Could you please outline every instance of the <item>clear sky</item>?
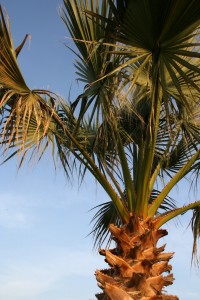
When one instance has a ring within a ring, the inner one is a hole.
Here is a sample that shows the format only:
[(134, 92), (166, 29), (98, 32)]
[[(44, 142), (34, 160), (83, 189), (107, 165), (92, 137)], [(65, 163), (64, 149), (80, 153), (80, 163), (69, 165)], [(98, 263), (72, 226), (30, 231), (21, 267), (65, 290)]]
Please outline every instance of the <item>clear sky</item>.
[[(55, 171), (50, 155), (46, 155), (42, 161), (36, 165), (32, 163), (17, 171), (17, 158), (13, 159), (4, 165), (0, 167), (0, 241), (0, 300), (93, 300), (95, 292), (99, 291), (94, 276), (95, 269), (105, 267), (102, 257), (92, 250), (92, 237), (85, 237), (91, 230), (90, 222), (92, 214), (87, 211), (102, 201), (106, 201), (107, 197), (89, 176), (80, 189), (76, 183), (72, 186), (67, 182), (61, 167)], [(30, 42), (26, 44), (19, 58), (20, 66), (25, 79), (30, 88), (49, 88), (67, 98), (71, 86), (72, 90), (71, 96), (75, 97), (80, 90), (75, 81), (72, 53), (63, 45), (64, 41), (71, 46), (71, 41), (64, 39), (69, 35), (58, 14), (58, 8), (62, 1), (54, 0), (4, 0), (0, 3), (5, 7), (10, 18), (12, 32), (15, 46), (17, 47), (27, 32), (33, 36)], [(174, 285), (167, 290), (179, 296), (181, 300), (199, 300), (200, 290), (200, 272), (194, 268), (190, 268), (192, 237), (190, 229), (186, 229), (189, 221), (186, 215), (177, 226), (174, 222), (167, 226), (169, 237), (165, 238), (163, 243), (167, 243), (167, 250), (176, 252), (172, 262), (175, 280)], [(183, 204), (200, 198), (200, 193), (188, 195), (186, 184), (182, 184), (173, 193), (174, 197)]]

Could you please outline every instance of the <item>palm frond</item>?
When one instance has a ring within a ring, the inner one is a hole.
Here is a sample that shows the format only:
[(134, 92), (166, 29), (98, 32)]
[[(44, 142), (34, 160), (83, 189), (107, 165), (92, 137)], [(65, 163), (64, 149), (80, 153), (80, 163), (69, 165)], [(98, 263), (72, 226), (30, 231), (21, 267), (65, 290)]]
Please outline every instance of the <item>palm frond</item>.
[[(73, 104), (74, 108), (76, 107), (78, 103), (81, 103), (80, 117), (92, 106), (95, 112), (90, 114), (92, 119), (100, 113), (103, 107), (102, 103), (106, 101), (107, 97), (107, 86), (111, 85), (105, 80), (101, 82), (97, 80), (102, 77), (111, 70), (114, 62), (113, 55), (109, 53), (110, 46), (106, 46), (102, 43), (105, 37), (107, 29), (107, 25), (105, 21), (111, 18), (111, 15), (108, 8), (108, 1), (102, 1), (101, 4), (97, 2), (93, 3), (93, 1), (82, 1), (78, 0), (74, 1), (68, 0), (64, 0), (64, 7), (61, 13), (61, 16), (71, 36), (79, 51), (78, 57), (79, 57), (75, 64), (77, 71), (78, 79), (86, 83), (85, 92), (76, 99)], [(91, 13), (89, 17), (87, 11)], [(96, 17), (101, 14), (101, 18)], [(105, 107), (107, 106), (105, 102)]]
[(184, 138), (177, 142), (177, 143), (171, 150), (166, 159), (166, 161), (167, 162), (163, 163), (163, 172), (164, 172), (171, 177), (173, 176), (170, 174), (174, 174), (178, 172), (187, 162), (191, 157), (195, 151), (195, 142), (194, 144), (190, 141), (186, 141)]
[(6, 101), (6, 98), (9, 98), (13, 95), (13, 93), (19, 92), (25, 94), (29, 93), (29, 90), (25, 82), (18, 66), (17, 59), (17, 54), (14, 48), (14, 47), (10, 31), (9, 32), (8, 27), (6, 24), (2, 10), (1, 6), (0, 9), (0, 53), (1, 57), (0, 62), (0, 85), (5, 89), (11, 89), (10, 94), (9, 92), (10, 96), (5, 97), (4, 102)]
[(89, 233), (92, 234), (94, 239), (94, 247), (101, 247), (102, 245), (106, 240), (108, 237), (107, 243), (108, 245), (110, 240), (109, 235), (109, 225), (111, 224), (115, 224), (119, 226), (122, 225), (122, 222), (113, 203), (114, 202), (108, 201), (110, 202), (103, 203), (93, 208), (92, 207), (92, 211), (98, 209), (98, 210), (93, 217), (91, 221), (91, 223), (95, 222), (93, 226), (93, 230)]
[(192, 230), (194, 239), (193, 246), (192, 257), (192, 261), (194, 260), (197, 265), (199, 264), (198, 253), (198, 247), (197, 249), (198, 240), (200, 236), (200, 206), (199, 206), (193, 209), (193, 215), (190, 223)]
[[(45, 136), (47, 137), (48, 129), (54, 124), (51, 120), (55, 110), (55, 98), (47, 91), (35, 90), (31, 91), (26, 84), (18, 65), (17, 56), (21, 50), (26, 40), (27, 35), (19, 47), (15, 51), (8, 23), (7, 25), (1, 8), (0, 9), (0, 98), (1, 120), (1, 142), (4, 147), (5, 145), (5, 152), (7, 152), (9, 148), (14, 148), (13, 153), (23, 152), (35, 146), (36, 152), (40, 148), (42, 154), (48, 143), (47, 140), (43, 146), (41, 146), (41, 139)], [(48, 135), (48, 140), (52, 139), (52, 136)], [(53, 129), (51, 128), (49, 132)]]
[[(164, 213), (163, 212), (163, 211), (167, 213), (169, 211), (173, 209), (176, 209), (176, 202), (173, 198), (168, 195), (167, 197), (166, 195), (166, 197), (162, 203), (159, 208), (158, 214)], [(156, 189), (153, 189), (151, 193), (149, 204), (151, 204), (157, 197), (160, 193), (160, 191)]]

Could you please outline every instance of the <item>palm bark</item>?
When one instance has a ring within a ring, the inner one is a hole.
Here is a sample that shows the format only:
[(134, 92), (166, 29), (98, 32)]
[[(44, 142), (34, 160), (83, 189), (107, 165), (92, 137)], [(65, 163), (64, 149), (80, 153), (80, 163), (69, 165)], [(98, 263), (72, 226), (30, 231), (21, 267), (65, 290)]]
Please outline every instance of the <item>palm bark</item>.
[(128, 223), (120, 228), (114, 225), (110, 225), (110, 229), (113, 239), (116, 243), (116, 248), (112, 250), (100, 250), (100, 254), (105, 255), (105, 261), (109, 264), (110, 268), (105, 270), (96, 270), (96, 276), (99, 286), (104, 292), (96, 295), (98, 300), (173, 300), (178, 300), (177, 296), (168, 295), (163, 292), (164, 287), (172, 284), (174, 279), (172, 274), (170, 273), (171, 269), (169, 261), (173, 256), (173, 252), (165, 253), (165, 245), (159, 246), (157, 244), (160, 239), (168, 234), (166, 230), (162, 229), (156, 229), (152, 220), (142, 220), (133, 216)]

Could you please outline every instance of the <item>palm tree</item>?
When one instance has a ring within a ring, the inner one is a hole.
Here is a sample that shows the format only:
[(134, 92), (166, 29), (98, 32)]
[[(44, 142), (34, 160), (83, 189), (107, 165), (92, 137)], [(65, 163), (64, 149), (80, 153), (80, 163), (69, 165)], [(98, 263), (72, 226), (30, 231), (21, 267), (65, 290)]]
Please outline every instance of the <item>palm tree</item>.
[[(8, 159), (18, 153), (22, 153), (21, 162), (29, 155), (29, 149), (42, 156), (48, 145), (52, 145), (52, 155), (56, 147), (67, 176), (71, 173), (75, 165), (82, 180), (88, 170), (102, 186), (110, 198), (110, 202), (101, 205), (94, 218), (96, 222), (93, 231), (97, 242), (101, 243), (109, 230), (116, 245), (114, 249), (99, 250), (109, 265), (109, 269), (96, 272), (96, 278), (103, 293), (97, 295), (98, 299), (148, 300), (169, 299), (178, 299), (177, 297), (165, 294), (162, 288), (174, 282), (169, 261), (174, 253), (164, 253), (165, 246), (157, 247), (158, 240), (167, 234), (167, 230), (161, 228), (166, 222), (191, 210), (194, 210), (192, 222), (195, 241), (193, 250), (195, 254), (197, 238), (199, 234), (199, 201), (176, 207), (169, 195), (174, 186), (185, 176), (198, 175), (200, 157), (199, 142), (199, 80), (200, 76), (199, 61), (199, 45), (200, 5), (199, 1), (173, 0), (142, 0), (101, 1), (65, 0), (62, 17), (78, 49), (76, 66), (79, 79), (85, 83), (84, 91), (74, 102), (68, 104), (49, 91), (30, 90), (23, 79), (17, 63), (17, 56), (22, 47), (23, 43), (15, 50), (2, 13), (0, 25), (0, 66), (2, 142)], [(163, 178), (165, 182), (163, 187), (159, 184)]]

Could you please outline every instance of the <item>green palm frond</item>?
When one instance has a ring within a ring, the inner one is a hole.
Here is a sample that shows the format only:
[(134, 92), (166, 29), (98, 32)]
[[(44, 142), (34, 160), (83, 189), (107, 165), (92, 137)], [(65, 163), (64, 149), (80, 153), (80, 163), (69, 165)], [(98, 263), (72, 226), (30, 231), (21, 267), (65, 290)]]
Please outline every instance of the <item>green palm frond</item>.
[[(93, 107), (94, 112), (90, 114), (92, 120), (95, 115), (100, 113), (103, 106), (102, 103), (105, 102), (105, 108), (108, 100), (107, 91), (107, 86), (110, 86), (109, 82), (105, 80), (101, 82), (98, 79), (109, 73), (118, 58), (109, 53), (110, 46), (107, 46), (102, 43), (106, 35), (107, 27), (105, 20), (111, 18), (108, 7), (108, 1), (102, 1), (101, 4), (97, 2), (75, 0), (77, 1), (64, 0), (64, 8), (61, 15), (73, 40), (79, 51), (78, 59), (75, 64), (77, 71), (78, 78), (86, 84), (84, 93), (78, 97), (76, 101), (73, 104), (75, 108), (80, 101), (81, 103), (80, 117), (87, 111), (89, 107)], [(88, 11), (93, 12), (95, 15), (90, 16), (86, 15)], [(102, 18), (100, 19), (95, 16), (101, 14)]]
[[(154, 1), (150, 3), (146, 1), (125, 2), (123, 14), (120, 10), (121, 6), (109, 1), (110, 9), (113, 15), (112, 24), (116, 27), (111, 34), (107, 31), (105, 40), (105, 32), (100, 33), (104, 40), (102, 44), (106, 44), (111, 37), (113, 52), (120, 56), (118, 48), (120, 43), (123, 50), (120, 52), (122, 58), (117, 61), (118, 65), (114, 70), (121, 69), (120, 65), (124, 64), (124, 71), (120, 72), (120, 76), (124, 77), (124, 83), (121, 84), (125, 87), (127, 76), (129, 77), (128, 84), (133, 87), (138, 78), (144, 77), (145, 70), (149, 70), (155, 57), (158, 57), (160, 68), (159, 75), (164, 94), (169, 93), (176, 101), (181, 101), (189, 106), (188, 98), (192, 92), (193, 98), (199, 91), (198, 85), (199, 79), (199, 74), (198, 59), (199, 55), (197, 49), (198, 45), (198, 31), (191, 36), (192, 30), (198, 29), (198, 13), (194, 14), (192, 9), (199, 10), (199, 5), (197, 1), (194, 1), (187, 10), (187, 22), (181, 21), (178, 28), (173, 28), (175, 17), (180, 17), (180, 12), (185, 12), (185, 7), (188, 6), (188, 1), (183, 1), (180, 5), (180, 1), (158, 3)], [(131, 57), (137, 54), (138, 49), (143, 49), (152, 55), (151, 59), (141, 68), (140, 56), (138, 56), (138, 62), (133, 63), (137, 68), (129, 68), (132, 64)], [(103, 19), (102, 14), (88, 9), (84, 17), (88, 18), (95, 15), (96, 25), (103, 20), (105, 21), (101, 28), (107, 28), (111, 21), (105, 14)], [(147, 74), (144, 84), (146, 87), (151, 81), (151, 77)], [(100, 37), (96, 39), (89, 39), (85, 35), (82, 41), (98, 41)], [(112, 75), (116, 77), (113, 68), (113, 72), (107, 73), (106, 77)], [(178, 7), (180, 11), (174, 13), (174, 7)], [(136, 69), (139, 71), (136, 77)], [(169, 95), (165, 101), (169, 101)], [(127, 51), (124, 47), (129, 47)], [(106, 76), (102, 74), (102, 79)], [(81, 25), (83, 28), (83, 21)]]
[(110, 234), (109, 229), (109, 225), (111, 224), (115, 224), (119, 226), (123, 224), (113, 204), (113, 202), (109, 201), (110, 202), (103, 203), (99, 205), (94, 207), (91, 211), (98, 209), (98, 210), (93, 217), (90, 223), (94, 223), (92, 230), (89, 234), (92, 234), (94, 239), (94, 247), (101, 247), (103, 243), (107, 240), (107, 244), (108, 244), (110, 240), (109, 236)]
[(187, 174), (191, 171), (192, 167), (199, 158), (200, 156), (200, 150), (199, 150), (195, 152), (190, 158), (182, 167), (182, 168), (178, 170), (174, 176), (170, 179), (156, 199), (154, 200), (149, 209), (149, 213), (148, 211), (150, 217), (153, 217), (165, 198), (177, 183)]
[(173, 177), (174, 176), (170, 174), (174, 174), (178, 172), (187, 162), (189, 160), (196, 149), (195, 150), (195, 145), (189, 141), (189, 142), (184, 139), (181, 139), (171, 150), (166, 159), (166, 161), (167, 162), (163, 163), (163, 171), (168, 175), (171, 177)]
[[(172, 209), (176, 209), (176, 202), (173, 198), (168, 195), (167, 195), (163, 202), (162, 203), (159, 208), (158, 214), (160, 214), (164, 211), (166, 212), (172, 210)], [(149, 204), (151, 204), (157, 197), (160, 193), (160, 191), (156, 189), (153, 189), (151, 193)]]

